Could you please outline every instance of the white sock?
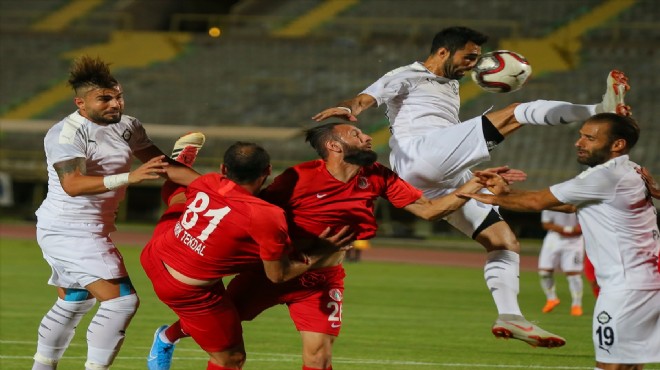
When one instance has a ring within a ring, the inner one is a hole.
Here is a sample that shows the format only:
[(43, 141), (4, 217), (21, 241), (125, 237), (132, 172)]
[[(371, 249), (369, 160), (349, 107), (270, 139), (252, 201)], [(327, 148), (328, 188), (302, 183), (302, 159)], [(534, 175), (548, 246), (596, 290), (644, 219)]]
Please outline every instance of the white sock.
[(98, 311), (90, 323), (87, 333), (88, 351), (86, 369), (99, 369), (108, 368), (112, 363), (123, 343), (125, 336), (125, 331), (136, 311), (139, 304), (139, 300), (136, 294), (128, 295), (101, 302)]
[(520, 259), (518, 254), (514, 252), (506, 250), (490, 251), (487, 256), (487, 260), (484, 269), (484, 275), (487, 286), (491, 292), (499, 314), (507, 314), (522, 315), (521, 311), (518, 304), (517, 297), (519, 290), (519, 263)]
[(582, 122), (596, 114), (596, 105), (579, 105), (561, 101), (536, 100), (531, 102), (522, 103), (514, 109), (514, 115), (517, 121), (522, 124), (541, 125), (550, 125), (565, 124), (575, 122)]
[(583, 287), (583, 283), (582, 276), (578, 274), (579, 275), (567, 275), (567, 278), (572, 299), (572, 306), (582, 306)]
[(68, 301), (58, 298), (55, 303), (42, 319), (38, 332), (38, 338), (37, 349), (33, 366), (33, 370), (37, 370), (56, 369), (58, 360), (60, 360), (71, 341), (75, 333), (75, 329), (82, 318), (96, 303), (96, 299), (90, 299), (83, 301)]
[(543, 291), (546, 296), (547, 300), (552, 300), (557, 299), (554, 276), (552, 272), (546, 271), (539, 271), (540, 282)]

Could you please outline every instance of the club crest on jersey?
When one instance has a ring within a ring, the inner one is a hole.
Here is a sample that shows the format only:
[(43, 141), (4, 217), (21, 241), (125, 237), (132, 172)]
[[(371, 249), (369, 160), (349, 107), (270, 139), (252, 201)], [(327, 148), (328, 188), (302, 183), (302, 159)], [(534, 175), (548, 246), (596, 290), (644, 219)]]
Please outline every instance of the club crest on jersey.
[(369, 185), (369, 183), (366, 177), (360, 176), (358, 179), (358, 187), (361, 189), (366, 189)]
[(603, 311), (597, 315), (597, 319), (600, 324), (606, 324), (610, 322), (612, 318), (606, 311)]
[(332, 300), (339, 302), (341, 302), (343, 297), (341, 291), (338, 289), (332, 289), (329, 291), (329, 295)]
[(128, 129), (127, 129), (123, 132), (122, 137), (123, 139), (128, 142), (131, 138), (132, 134), (130, 130)]

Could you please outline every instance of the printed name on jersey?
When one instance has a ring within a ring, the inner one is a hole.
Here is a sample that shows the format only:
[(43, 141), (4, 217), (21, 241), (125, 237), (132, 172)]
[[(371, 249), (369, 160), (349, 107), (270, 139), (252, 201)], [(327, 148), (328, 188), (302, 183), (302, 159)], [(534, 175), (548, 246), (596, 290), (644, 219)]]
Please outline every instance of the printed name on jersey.
[(204, 250), (206, 246), (200, 241), (195, 237), (190, 234), (186, 231), (184, 229), (180, 222), (177, 222), (174, 228), (174, 234), (181, 242), (199, 255), (204, 257)]

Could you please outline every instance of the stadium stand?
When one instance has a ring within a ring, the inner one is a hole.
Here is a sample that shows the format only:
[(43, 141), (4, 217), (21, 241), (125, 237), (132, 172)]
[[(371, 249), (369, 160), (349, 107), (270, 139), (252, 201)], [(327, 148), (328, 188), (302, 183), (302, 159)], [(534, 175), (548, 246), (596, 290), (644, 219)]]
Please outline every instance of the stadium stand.
[[(473, 117), (494, 106), (541, 98), (590, 103), (598, 101), (604, 87), (604, 76), (612, 67), (626, 71), (633, 87), (628, 100), (644, 132), (633, 159), (648, 166), (653, 174), (660, 174), (660, 128), (652, 122), (659, 112), (655, 99), (660, 93), (657, 72), (660, 66), (656, 45), (660, 39), (660, 10), (654, 0), (559, 0), (548, 2), (531, 2), (523, 0), (455, 0), (450, 5), (422, 0), (346, 0), (335, 17), (313, 15), (329, 2), (319, 0), (297, 1), (242, 0), (222, 14), (206, 9), (181, 9), (168, 0), (160, 1), (163, 11), (147, 13), (131, 1), (101, 1), (59, 30), (35, 30), (35, 24), (76, 1), (60, 0), (25, 0), (20, 2), (0, 1), (0, 141), (0, 170), (26, 182), (43, 181), (42, 132), (6, 130), (11, 114), (41, 93), (62, 84), (71, 58), (80, 50), (94, 50), (119, 37), (143, 36), (154, 31), (174, 50), (166, 56), (137, 67), (116, 62), (116, 75), (123, 83), (127, 99), (127, 112), (160, 129), (154, 140), (165, 149), (178, 134), (177, 130), (203, 129), (210, 141), (201, 153), (200, 164), (208, 171), (215, 169), (218, 156), (232, 140), (257, 138), (272, 154), (279, 167), (315, 156), (298, 135), (301, 129), (311, 124), (310, 116), (330, 104), (353, 95), (388, 70), (425, 57), (433, 34), (440, 28), (460, 23), (490, 34), (489, 50), (515, 44), (516, 40), (540, 40), (560, 30), (567, 32), (554, 35), (567, 40), (547, 40), (569, 68), (535, 71), (527, 87), (509, 95), (482, 93), (467, 77), (463, 82), (462, 119)], [(531, 178), (522, 186), (536, 188), (570, 177), (580, 170), (574, 159), (573, 139), (577, 134), (577, 124), (562, 128), (524, 128), (493, 152), (492, 164), (506, 164), (526, 170)], [(372, 109), (360, 117), (365, 130), (373, 134), (383, 161), (387, 162), (387, 126), (382, 109)], [(69, 92), (62, 88), (50, 107), (18, 118), (42, 120), (53, 123), (72, 111)], [(599, 16), (594, 12), (612, 4), (618, 7), (613, 15)], [(204, 31), (213, 26), (221, 27), (221, 37), (212, 38)], [(127, 49), (121, 57), (130, 59), (146, 50)], [(576, 31), (576, 21), (592, 20), (590, 25)], [(281, 32), (299, 21), (296, 34)], [(175, 33), (186, 39), (174, 38)]]

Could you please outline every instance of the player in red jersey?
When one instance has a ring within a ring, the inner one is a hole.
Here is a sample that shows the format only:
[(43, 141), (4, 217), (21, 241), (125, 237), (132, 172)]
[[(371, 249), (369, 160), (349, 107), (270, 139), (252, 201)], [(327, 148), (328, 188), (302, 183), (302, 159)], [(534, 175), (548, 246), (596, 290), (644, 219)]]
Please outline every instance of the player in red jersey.
[[(290, 245), (285, 216), (282, 209), (254, 196), (261, 188), (271, 172), (269, 153), (256, 144), (239, 142), (231, 146), (225, 153), (221, 173), (202, 174), (185, 189), (185, 203), (180, 201), (181, 197), (175, 194), (169, 197), (169, 206), (159, 222), (153, 236), (141, 254), (141, 262), (160, 300), (169, 306), (179, 317), (176, 327), (183, 333), (191, 336), (210, 355), (207, 370), (241, 369), (245, 360), (245, 352), (239, 315), (231, 299), (226, 296), (222, 278), (249, 270), (261, 270), (270, 282), (277, 283), (288, 280), (300, 274), (336, 251), (331, 248), (308, 258), (303, 262), (289, 259)], [(351, 237), (345, 229), (328, 238), (328, 230), (322, 230), (319, 237), (335, 246), (348, 242)], [(155, 356), (147, 362), (150, 369), (170, 368), (171, 355), (160, 359)], [(160, 327), (157, 335), (166, 328)]]
[[(371, 149), (371, 138), (353, 125), (342, 123), (330, 123), (307, 130), (306, 139), (316, 150), (322, 159), (306, 162), (287, 169), (259, 195), (264, 199), (283, 208), (286, 212), (291, 238), (307, 246), (303, 251), (309, 253), (317, 247), (313, 237), (330, 224), (335, 230), (348, 223), (352, 226), (358, 240), (370, 239), (375, 235), (377, 227), (374, 211), (374, 201), (381, 196), (393, 204), (427, 220), (441, 218), (462, 206), (464, 202), (453, 194), (430, 200), (423, 196), (421, 192), (402, 180), (391, 170), (376, 162), (377, 154)], [(341, 265), (343, 257), (343, 253), (335, 259), (327, 259), (291, 281), (276, 285), (269, 281), (262, 272), (254, 270), (236, 277), (228, 286), (227, 295), (232, 297), (242, 320), (251, 320), (267, 308), (280, 304), (286, 304), (297, 329), (301, 334), (303, 346), (303, 369), (331, 369), (332, 346), (341, 329), (345, 271)], [(474, 180), (462, 186), (462, 191), (473, 192), (479, 191), (484, 187)], [(523, 176), (519, 171), (510, 171), (509, 175)], [(508, 171), (502, 168), (494, 171)]]

